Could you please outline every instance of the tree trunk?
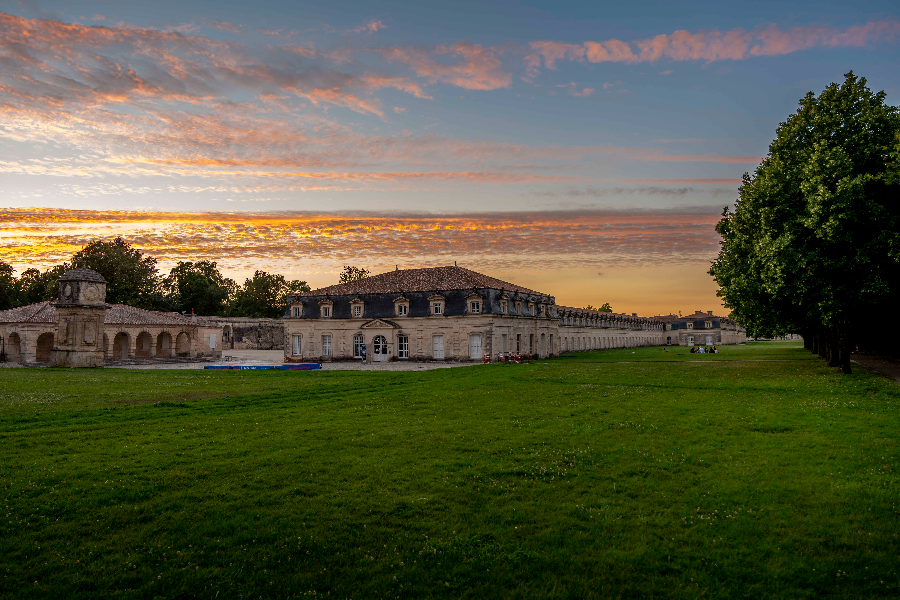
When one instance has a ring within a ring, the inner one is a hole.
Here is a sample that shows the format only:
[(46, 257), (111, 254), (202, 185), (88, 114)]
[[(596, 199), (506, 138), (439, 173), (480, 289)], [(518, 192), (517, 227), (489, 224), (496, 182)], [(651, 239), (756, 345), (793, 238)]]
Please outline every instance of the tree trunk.
[(833, 367), (840, 367), (840, 356), (838, 336), (834, 328), (829, 328), (827, 333), (828, 345), (828, 359), (829, 361), (828, 366)]
[(840, 333), (840, 363), (841, 369), (844, 374), (852, 374), (851, 358), (852, 342), (848, 327), (845, 327)]

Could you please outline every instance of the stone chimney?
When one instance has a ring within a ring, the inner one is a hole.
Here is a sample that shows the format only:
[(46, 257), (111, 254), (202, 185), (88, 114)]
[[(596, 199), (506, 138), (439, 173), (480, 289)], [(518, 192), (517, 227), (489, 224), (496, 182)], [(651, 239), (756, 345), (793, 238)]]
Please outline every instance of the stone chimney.
[(105, 300), (107, 282), (98, 272), (85, 268), (77, 268), (67, 272), (59, 278), (58, 298), (55, 304), (57, 323), (57, 330), (51, 355), (51, 366), (62, 367), (99, 367), (104, 365), (104, 354), (102, 345), (104, 317), (107, 307)]
[(709, 316), (713, 316), (713, 311), (711, 310), (709, 311), (707, 311)]

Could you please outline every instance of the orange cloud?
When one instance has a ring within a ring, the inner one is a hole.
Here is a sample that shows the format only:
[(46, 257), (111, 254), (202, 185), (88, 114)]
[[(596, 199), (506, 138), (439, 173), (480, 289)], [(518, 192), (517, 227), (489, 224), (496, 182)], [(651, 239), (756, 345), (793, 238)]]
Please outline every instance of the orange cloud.
[[(472, 90), (490, 90), (509, 87), (512, 81), (512, 74), (503, 71), (501, 62), (493, 49), (483, 47), (477, 44), (461, 42), (450, 45), (442, 45), (431, 48), (390, 48), (380, 51), (381, 55), (388, 60), (410, 66), (419, 76), (428, 78), (433, 81), (445, 83)], [(460, 60), (450, 64), (440, 61), (445, 57)]]
[(596, 63), (609, 62), (628, 63), (655, 62), (665, 58), (674, 61), (702, 60), (709, 62), (724, 60), (740, 60), (757, 56), (776, 56), (813, 48), (863, 47), (876, 42), (895, 42), (900, 36), (900, 20), (886, 19), (842, 29), (829, 26), (799, 26), (784, 30), (773, 24), (750, 31), (739, 28), (724, 32), (713, 29), (693, 33), (683, 30), (631, 42), (614, 39), (601, 42), (590, 41), (578, 44), (549, 41), (533, 41), (529, 45), (533, 53), (525, 57), (526, 71), (530, 77), (536, 76), (542, 59), (544, 68), (556, 69), (556, 61), (565, 60)]
[(46, 266), (60, 262), (97, 237), (122, 236), (147, 253), (158, 258), (165, 269), (178, 260), (212, 259), (231, 274), (265, 267), (285, 271), (296, 268), (297, 256), (318, 269), (340, 270), (340, 265), (365, 257), (366, 267), (425, 266), (461, 259), (502, 270), (522, 268), (552, 269), (605, 266), (641, 266), (667, 264), (706, 264), (717, 252), (719, 239), (713, 227), (719, 218), (717, 209), (697, 208), (662, 211), (562, 211), (450, 214), (439, 215), (417, 214), (208, 213), (168, 213), (81, 211), (42, 209), (0, 209), (0, 258), (22, 270), (30, 266)]
[(382, 21), (373, 19), (354, 28), (349, 31), (358, 33), (363, 32), (373, 33), (378, 31), (378, 30), (386, 28), (386, 27)]

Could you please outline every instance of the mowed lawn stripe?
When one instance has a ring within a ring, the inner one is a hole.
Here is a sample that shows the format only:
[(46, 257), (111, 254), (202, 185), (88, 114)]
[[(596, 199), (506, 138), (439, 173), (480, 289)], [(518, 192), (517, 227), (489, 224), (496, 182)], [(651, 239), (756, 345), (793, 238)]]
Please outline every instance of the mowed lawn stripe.
[[(646, 364), (620, 363), (631, 351), (605, 351), (529, 365), (498, 365), (416, 372), (249, 373), (178, 375), (167, 389), (167, 372), (98, 371), (88, 378), (79, 372), (3, 370), (0, 379), (46, 401), (30, 414), (5, 390), (13, 409), (0, 417), (0, 500), (5, 508), (0, 526), (0, 592), (7, 596), (224, 597), (577, 597), (896, 596), (899, 553), (896, 468), (899, 385), (868, 373), (842, 376), (792, 342), (733, 348), (733, 357), (797, 357), (797, 361), (738, 361), (700, 366), (682, 349), (669, 349), (682, 363), (649, 362), (657, 349), (646, 349)], [(82, 398), (94, 377), (102, 385), (87, 408), (59, 396), (68, 384)], [(144, 397), (145, 387), (162, 403), (122, 404), (121, 396)], [(186, 401), (178, 395), (192, 389), (223, 395)], [(619, 362), (589, 359), (618, 353)]]

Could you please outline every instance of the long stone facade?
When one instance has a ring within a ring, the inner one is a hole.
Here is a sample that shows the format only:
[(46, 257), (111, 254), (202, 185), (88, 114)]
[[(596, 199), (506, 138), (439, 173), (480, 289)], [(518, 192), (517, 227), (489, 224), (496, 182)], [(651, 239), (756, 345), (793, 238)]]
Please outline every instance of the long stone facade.
[(556, 356), (561, 352), (660, 345), (666, 344), (666, 322), (658, 319), (557, 306), (552, 296), (456, 266), (394, 271), (301, 294), (291, 299), (284, 317), (286, 362), (362, 360), (364, 355), (369, 361), (427, 360), (481, 361), (511, 354), (542, 358)]

